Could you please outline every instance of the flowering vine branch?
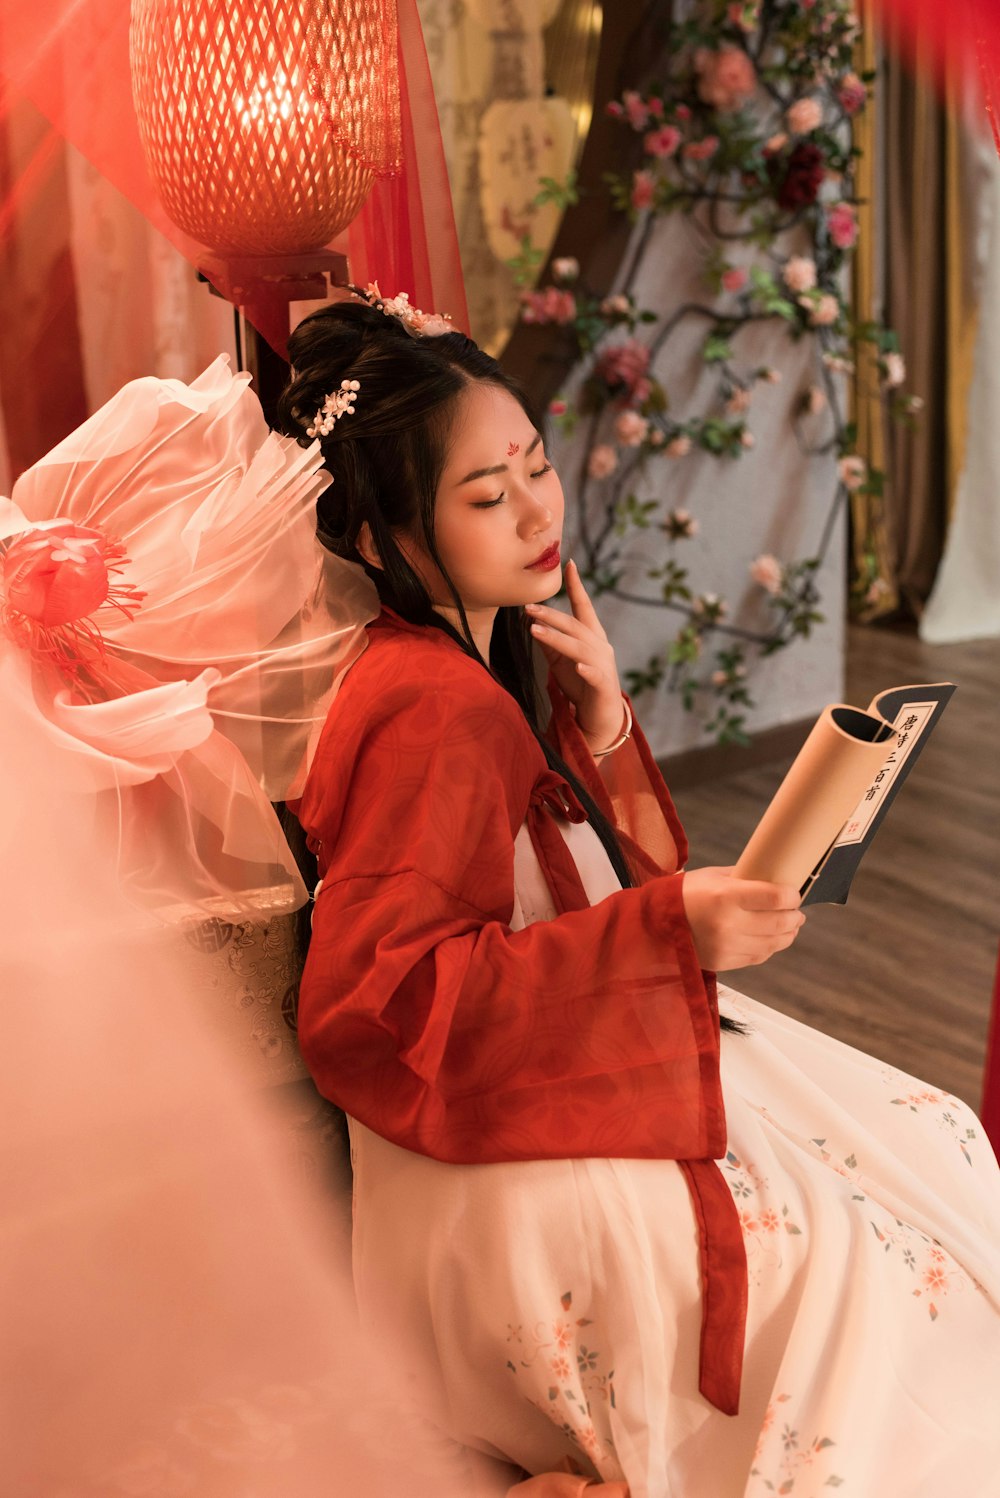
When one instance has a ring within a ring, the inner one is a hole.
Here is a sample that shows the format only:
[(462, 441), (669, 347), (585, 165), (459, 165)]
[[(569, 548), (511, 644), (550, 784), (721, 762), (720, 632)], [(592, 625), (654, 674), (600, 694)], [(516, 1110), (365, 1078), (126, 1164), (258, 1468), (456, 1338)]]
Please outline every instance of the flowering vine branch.
[[(666, 684), (691, 711), (710, 693), (713, 709), (705, 725), (721, 741), (745, 741), (745, 709), (750, 707), (748, 651), (766, 656), (809, 634), (823, 618), (816, 578), (832, 538), (838, 510), (852, 491), (880, 497), (884, 477), (855, 452), (856, 430), (844, 415), (840, 376), (853, 373), (860, 346), (870, 345), (880, 391), (896, 416), (908, 416), (920, 403), (900, 393), (906, 370), (894, 335), (880, 324), (853, 321), (843, 293), (844, 270), (859, 233), (851, 120), (866, 107), (870, 76), (859, 77), (851, 66), (859, 26), (848, 0), (705, 0), (693, 17), (667, 29), (665, 75), (647, 92), (628, 91), (606, 107), (623, 129), (641, 136), (643, 163), (629, 175), (611, 174), (606, 180), (614, 205), (638, 224), (633, 249), (617, 292), (602, 296), (581, 285), (576, 259), (554, 260), (551, 284), (522, 294), (522, 320), (564, 328), (589, 371), (573, 407), (556, 400), (549, 409), (565, 431), (586, 422), (586, 451), (578, 487), (581, 562), (595, 590), (680, 616), (675, 634), (640, 667), (625, 674), (630, 691), (643, 692)], [(758, 390), (783, 378), (779, 367), (748, 363), (740, 351), (747, 328), (766, 324), (784, 327), (790, 341), (814, 340), (817, 376), (796, 399), (793, 431), (805, 454), (837, 456), (837, 481), (814, 553), (798, 558), (755, 557), (748, 571), (772, 607), (771, 627), (758, 631), (728, 622), (728, 602), (715, 592), (696, 592), (682, 550), (699, 526), (689, 511), (639, 496), (655, 462), (680, 463), (696, 450), (733, 462), (756, 442), (749, 420)], [(638, 304), (634, 289), (658, 219), (680, 212), (698, 229), (705, 247), (702, 296), (660, 314)], [(657, 370), (662, 353), (680, 328), (702, 328), (701, 357), (715, 376), (709, 403), (679, 415)], [(869, 603), (882, 585), (870, 546), (868, 572), (857, 582), (854, 605)], [(543, 183), (544, 201), (576, 201), (576, 184)], [(528, 241), (512, 268), (528, 284), (537, 267)], [(715, 660), (706, 673), (702, 648), (714, 636)], [(640, 567), (630, 546), (641, 532), (645, 543)]]

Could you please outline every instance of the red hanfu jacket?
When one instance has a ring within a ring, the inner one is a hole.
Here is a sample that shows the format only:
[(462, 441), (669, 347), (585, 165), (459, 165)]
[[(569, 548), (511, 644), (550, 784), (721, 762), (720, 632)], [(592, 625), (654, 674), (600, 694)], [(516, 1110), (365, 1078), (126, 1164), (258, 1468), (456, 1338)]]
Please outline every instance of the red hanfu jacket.
[[(680, 895), (687, 840), (640, 730), (598, 770), (567, 702), (553, 683), (550, 739), (618, 829), (639, 883), (591, 906), (554, 818), (584, 816), (569, 785), (551, 772), (517, 705), (486, 671), (439, 630), (412, 626), (386, 611), (370, 628), (370, 645), (347, 673), (323, 731), (298, 812), (318, 857), (322, 881), (300, 996), (298, 1026), (302, 1054), (321, 1092), (381, 1137), (437, 1160), (472, 1163), (594, 1156), (672, 1159), (683, 1163), (701, 1234), (703, 1301), (700, 1388), (726, 1413), (737, 1410), (746, 1302), (745, 1257), (736, 1207), (714, 1161), (726, 1153), (726, 1130), (719, 1076), (719, 1028), (714, 974), (701, 972)], [(515, 836), (525, 821), (560, 915), (512, 932)]]

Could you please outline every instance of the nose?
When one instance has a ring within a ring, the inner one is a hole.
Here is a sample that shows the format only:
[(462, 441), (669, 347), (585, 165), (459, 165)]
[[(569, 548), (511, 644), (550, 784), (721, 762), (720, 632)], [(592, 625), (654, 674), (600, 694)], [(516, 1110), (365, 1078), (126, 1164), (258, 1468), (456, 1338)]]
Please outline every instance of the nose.
[(553, 520), (553, 511), (551, 507), (535, 495), (527, 491), (519, 519), (518, 530), (522, 536), (529, 538), (550, 528)]

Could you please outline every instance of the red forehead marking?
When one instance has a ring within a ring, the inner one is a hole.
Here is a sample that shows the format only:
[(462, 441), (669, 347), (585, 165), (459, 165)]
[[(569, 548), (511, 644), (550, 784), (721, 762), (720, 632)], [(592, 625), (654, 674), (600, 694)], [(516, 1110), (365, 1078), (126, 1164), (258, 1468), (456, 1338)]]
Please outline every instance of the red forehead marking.
[(514, 456), (520, 451), (520, 443), (510, 442), (507, 449), (507, 456)]

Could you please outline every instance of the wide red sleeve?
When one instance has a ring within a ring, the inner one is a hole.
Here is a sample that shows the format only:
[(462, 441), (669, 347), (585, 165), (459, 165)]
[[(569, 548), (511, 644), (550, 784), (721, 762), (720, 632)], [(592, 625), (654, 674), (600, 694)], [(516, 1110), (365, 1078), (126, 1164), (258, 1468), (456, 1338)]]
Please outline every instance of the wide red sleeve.
[(442, 1160), (474, 1162), (612, 1155), (704, 1160), (725, 1153), (725, 1126), (718, 1072), (718, 1022), (713, 996), (700, 971), (681, 901), (681, 874), (661, 877), (582, 909), (512, 932), (514, 839), (544, 761), (514, 704), (482, 670), (444, 641), (429, 657), (373, 647), (349, 673), (317, 753), (299, 815), (318, 848), (323, 879), (300, 996), (299, 1037), (303, 1055), (321, 1091), (353, 1116), (395, 1143)]

